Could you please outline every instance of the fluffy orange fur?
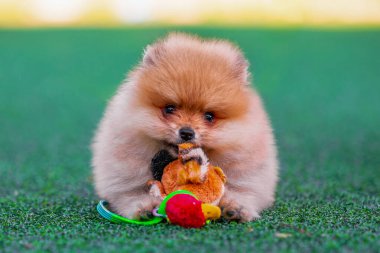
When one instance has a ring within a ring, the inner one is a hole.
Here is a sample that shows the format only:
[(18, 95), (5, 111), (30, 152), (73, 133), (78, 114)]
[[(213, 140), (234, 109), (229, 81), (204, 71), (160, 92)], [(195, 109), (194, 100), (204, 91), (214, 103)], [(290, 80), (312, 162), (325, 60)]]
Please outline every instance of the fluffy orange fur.
[[(147, 47), (142, 61), (128, 76), (108, 105), (93, 142), (93, 168), (96, 191), (101, 198), (108, 200), (115, 211), (127, 217), (139, 217), (159, 204), (160, 199), (149, 195), (144, 184), (152, 178), (150, 163), (153, 156), (161, 149), (167, 149), (174, 154), (173, 146), (181, 142), (178, 130), (183, 127), (191, 127), (195, 133), (194, 144), (201, 147), (209, 158), (211, 163), (222, 168), (228, 179), (220, 204), (225, 218), (243, 221), (249, 221), (259, 216), (260, 211), (272, 204), (274, 199), (278, 165), (276, 155), (276, 149), (271, 127), (259, 96), (251, 87), (249, 81), (248, 64), (241, 51), (229, 42), (221, 40), (205, 40), (192, 36), (174, 33)], [(167, 105), (175, 105), (175, 111), (171, 114), (166, 114), (163, 109)], [(216, 119), (211, 122), (204, 119), (207, 112), (212, 112)]]

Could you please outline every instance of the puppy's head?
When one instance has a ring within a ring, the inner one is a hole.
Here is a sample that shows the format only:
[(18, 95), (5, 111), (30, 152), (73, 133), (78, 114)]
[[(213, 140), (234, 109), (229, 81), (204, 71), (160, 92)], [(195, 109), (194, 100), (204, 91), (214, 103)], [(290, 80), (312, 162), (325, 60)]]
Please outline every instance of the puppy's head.
[(202, 147), (211, 149), (230, 144), (242, 130), (232, 126), (247, 113), (249, 100), (248, 65), (240, 50), (229, 42), (217, 40), (205, 40), (181, 34), (172, 34), (167, 37), (147, 47), (142, 62), (131, 75), (134, 82), (136, 92), (135, 103), (136, 113), (140, 113), (141, 121), (140, 128), (147, 136), (172, 146), (185, 142), (192, 142)]

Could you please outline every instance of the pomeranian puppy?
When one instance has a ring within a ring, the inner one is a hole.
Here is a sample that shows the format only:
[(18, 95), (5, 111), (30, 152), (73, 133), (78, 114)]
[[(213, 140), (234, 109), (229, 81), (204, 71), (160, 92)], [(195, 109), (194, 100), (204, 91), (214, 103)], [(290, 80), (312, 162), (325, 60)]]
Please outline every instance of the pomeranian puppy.
[(221, 40), (205, 40), (185, 34), (173, 33), (146, 48), (142, 61), (128, 76), (109, 103), (97, 131), (92, 144), (93, 158), (92, 163), (96, 191), (100, 198), (107, 200), (114, 211), (129, 218), (141, 218), (150, 213), (153, 208), (159, 205), (160, 199), (150, 195), (145, 183), (153, 178), (151, 167), (152, 158), (159, 152), (166, 150), (176, 157), (177, 144), (190, 141), (203, 149), (211, 164), (222, 168), (227, 177), (224, 194), (219, 204), (223, 217), (230, 220), (249, 221), (259, 217), (259, 213), (274, 202), (278, 166), (275, 143), (271, 126), (258, 93), (251, 88), (249, 78), (248, 63), (241, 51), (229, 42)]

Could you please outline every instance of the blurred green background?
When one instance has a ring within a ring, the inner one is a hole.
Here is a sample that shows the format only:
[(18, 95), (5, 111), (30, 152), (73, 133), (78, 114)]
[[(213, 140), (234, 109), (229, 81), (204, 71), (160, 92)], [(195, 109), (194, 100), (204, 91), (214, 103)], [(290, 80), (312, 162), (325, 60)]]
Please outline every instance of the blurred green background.
[[(59, 0), (0, 0), (0, 252), (40, 251), (63, 252), (100, 252), (109, 251), (154, 252), (250, 252), (254, 251), (273, 252), (378, 252), (380, 229), (380, 116), (380, 0), (326, 1), (248, 0), (230, 1), (175, 1), (171, 0), (149, 1)], [(243, 224), (220, 222), (208, 226), (200, 230), (184, 229), (166, 224), (161, 224), (150, 227), (111, 223), (99, 217), (95, 209), (98, 200), (92, 186), (89, 145), (97, 124), (109, 99), (126, 74), (140, 59), (145, 46), (171, 31), (181, 31), (208, 37), (228, 39), (240, 46), (249, 60), (253, 74), (253, 85), (262, 96), (275, 130), (281, 164), (281, 180), (278, 187), (276, 205), (264, 212), (260, 220)]]
[[(192, 252), (229, 251), (244, 252), (253, 250), (274, 251), (351, 251), (376, 252), (379, 247), (379, 214), (380, 87), (380, 31), (376, 29), (357, 30), (279, 29), (245, 28), (188, 28), (124, 29), (0, 30), (0, 134), (0, 229), (0, 249), (6, 252), (29, 251), (88, 251), (123, 250), (137, 252), (175, 251)], [(195, 33), (205, 37), (221, 37), (238, 43), (250, 61), (255, 86), (262, 95), (275, 129), (281, 163), (281, 181), (279, 185), (276, 205), (263, 213), (261, 220), (245, 224), (220, 222), (199, 230), (188, 230), (164, 224), (151, 227), (112, 224), (98, 216), (95, 209), (97, 198), (93, 193), (89, 162), (90, 158), (89, 145), (93, 132), (106, 104), (125, 74), (140, 58), (144, 47), (157, 38), (173, 30)]]

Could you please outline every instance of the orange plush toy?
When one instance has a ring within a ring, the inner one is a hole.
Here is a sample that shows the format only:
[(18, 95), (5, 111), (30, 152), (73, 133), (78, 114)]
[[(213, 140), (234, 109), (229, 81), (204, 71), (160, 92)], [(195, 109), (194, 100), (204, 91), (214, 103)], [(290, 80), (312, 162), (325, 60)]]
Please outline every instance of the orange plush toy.
[(161, 181), (151, 180), (148, 183), (150, 194), (159, 197), (164, 198), (169, 194), (177, 190), (186, 190), (191, 192), (202, 202), (217, 205), (219, 202), (224, 192), (224, 185), (226, 181), (226, 177), (221, 168), (209, 164), (208, 160), (202, 149), (191, 143), (184, 143), (179, 145), (178, 158), (167, 165), (164, 169)]

